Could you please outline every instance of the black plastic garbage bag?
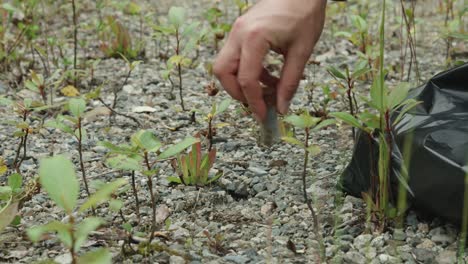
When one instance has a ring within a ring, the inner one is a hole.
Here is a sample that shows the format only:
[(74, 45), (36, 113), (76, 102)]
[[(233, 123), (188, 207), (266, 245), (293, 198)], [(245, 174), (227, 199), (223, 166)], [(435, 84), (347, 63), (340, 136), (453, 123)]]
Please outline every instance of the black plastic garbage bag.
[[(399, 185), (398, 177), (402, 177), (401, 165), (405, 158), (410, 158), (408, 173), (409, 179), (407, 187), (409, 201), (415, 209), (455, 222), (461, 222), (465, 181), (468, 169), (468, 63), (454, 69), (439, 74), (434, 77), (425, 85), (411, 91), (410, 97), (423, 102), (411, 112), (406, 114), (400, 123), (392, 131), (395, 143), (392, 150), (391, 174), (390, 178), (392, 194), (396, 198)], [(363, 192), (368, 192), (370, 185), (370, 171), (375, 170), (378, 160), (378, 142), (365, 133), (359, 133), (352, 160), (341, 177), (340, 186), (344, 192), (354, 196), (361, 197)], [(412, 133), (411, 157), (402, 157), (405, 138)], [(395, 112), (394, 117), (399, 113)]]

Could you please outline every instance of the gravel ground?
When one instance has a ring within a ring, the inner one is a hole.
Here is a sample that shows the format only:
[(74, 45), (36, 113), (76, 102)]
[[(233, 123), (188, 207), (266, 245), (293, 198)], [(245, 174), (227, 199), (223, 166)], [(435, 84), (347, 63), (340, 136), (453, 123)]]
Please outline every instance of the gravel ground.
[[(159, 174), (154, 178), (158, 204), (158, 216), (169, 214), (170, 226), (161, 223), (159, 229), (165, 235), (155, 238), (157, 242), (164, 243), (173, 250), (190, 254), (193, 263), (315, 263), (319, 260), (318, 243), (314, 234), (310, 212), (303, 200), (301, 175), (303, 152), (289, 145), (277, 144), (269, 148), (257, 146), (257, 125), (236, 103), (214, 122), (226, 122), (231, 125), (216, 130), (215, 145), (218, 151), (215, 169), (224, 171), (224, 176), (213, 186), (202, 188), (170, 185), (166, 177), (175, 175), (169, 163), (161, 162)], [(313, 198), (326, 248), (327, 261), (333, 263), (456, 263), (458, 231), (455, 226), (437, 219), (424, 217), (413, 211), (408, 212), (403, 229), (396, 229), (391, 226), (383, 233), (373, 233), (365, 226), (366, 208), (361, 199), (343, 195), (335, 189), (338, 178), (350, 159), (353, 144), (349, 127), (333, 126), (312, 135), (312, 141), (320, 146), (322, 152), (310, 161), (307, 191)], [(197, 113), (197, 123), (190, 123), (189, 113), (181, 111), (177, 100), (172, 100), (167, 96), (171, 86), (161, 78), (159, 73), (164, 64), (154, 53), (154, 43), (148, 43), (145, 60), (132, 75), (120, 94), (117, 111), (131, 115), (142, 123), (142, 128), (152, 130), (166, 145), (207, 128), (202, 115)], [(54, 237), (34, 245), (25, 238), (25, 230), (34, 225), (54, 220), (62, 220), (64, 216), (43, 191), (24, 204), (21, 210), (22, 222), (17, 228), (9, 227), (0, 234), (0, 263), (28, 263), (48, 258), (60, 263), (68, 263), (71, 259)], [(110, 181), (118, 176), (130, 179), (130, 175), (113, 171), (105, 166), (106, 149), (96, 144), (100, 141), (107, 140), (116, 143), (128, 142), (129, 136), (139, 129), (131, 120), (118, 116), (110, 125), (108, 115), (99, 101), (89, 103), (85, 126), (89, 137), (84, 150), (84, 157), (89, 180)], [(326, 29), (315, 53), (321, 66), (309, 66), (299, 92), (292, 104), (292, 111), (304, 108), (309, 109), (324, 97), (318, 90), (313, 93), (313, 102), (307, 99), (310, 95), (304, 87), (332, 83), (325, 66), (352, 63), (357, 59), (354, 47), (346, 41), (332, 37), (329, 29), (346, 23), (346, 17), (328, 17)], [(102, 205), (96, 213), (107, 220), (107, 225), (95, 232), (84, 246), (86, 251), (103, 245), (111, 250), (115, 263), (185, 263), (184, 258), (163, 252), (147, 256), (137, 253), (124, 256), (120, 250), (124, 240), (121, 217)], [(28, 156), (20, 168), (26, 178), (32, 178), (37, 174), (38, 160), (49, 155), (66, 154), (78, 165), (77, 142), (58, 131), (44, 128), (29, 137)], [(436, 25), (443, 20), (424, 9), (421, 13), (418, 53), (421, 75), (425, 80), (445, 68), (444, 41), (437, 38)], [(204, 86), (211, 82), (202, 65), (215, 57), (211, 47), (201, 49), (200, 65), (184, 72), (184, 98), (188, 107), (207, 114), (213, 102), (218, 102), (227, 96), (223, 93), (211, 99), (205, 95)], [(110, 91), (124, 82), (126, 71), (125, 61), (117, 59), (103, 59), (95, 73), (96, 82), (106, 82), (103, 99), (110, 103), (113, 97)], [(135, 228), (142, 232), (148, 229), (151, 216), (150, 202), (144, 175), (137, 175), (141, 209), (141, 224)], [(18, 142), (12, 135), (14, 128), (0, 123), (0, 153), (8, 162), (12, 162)], [(133, 195), (130, 190), (119, 197), (126, 203), (122, 214), (128, 223), (137, 224)], [(387, 65), (399, 65), (399, 36), (392, 36), (387, 41)], [(195, 18), (207, 5), (206, 1), (195, 1), (189, 5)], [(0, 107), (0, 120), (13, 120), (11, 109)], [(19, 90), (15, 96), (39, 99), (38, 95), (27, 90)], [(134, 113), (134, 107), (147, 106), (156, 109), (151, 113)], [(340, 100), (330, 104), (330, 111), (344, 110), (345, 106)], [(359, 83), (357, 90), (362, 93), (369, 87), (369, 83)], [(391, 74), (387, 77), (390, 83), (397, 83), (398, 77)], [(84, 51), (87, 57), (97, 53), (92, 47)], [(80, 14), (83, 20), (93, 17), (93, 13)], [(12, 95), (13, 90), (0, 91)], [(85, 38), (92, 39), (92, 35), (83, 34)], [(81, 199), (86, 197), (82, 187)], [(229, 9), (233, 16), (237, 10)], [(32, 123), (38, 127), (39, 119)], [(169, 127), (179, 127), (173, 132)], [(137, 30), (137, 23), (130, 24)], [(164, 13), (165, 5), (159, 11)]]

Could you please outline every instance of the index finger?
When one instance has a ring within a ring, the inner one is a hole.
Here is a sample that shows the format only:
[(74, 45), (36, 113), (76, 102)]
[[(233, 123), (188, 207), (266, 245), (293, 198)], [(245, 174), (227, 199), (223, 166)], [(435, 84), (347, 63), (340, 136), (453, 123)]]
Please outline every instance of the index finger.
[(261, 87), (260, 80), (263, 69), (263, 60), (271, 46), (269, 44), (261, 35), (252, 33), (247, 35), (243, 42), (241, 49), (241, 54), (239, 66), (239, 71), (237, 75), (238, 82), (243, 93), (251, 109), (254, 113), (257, 121), (262, 122), (266, 119), (266, 105), (263, 96), (262, 85)]

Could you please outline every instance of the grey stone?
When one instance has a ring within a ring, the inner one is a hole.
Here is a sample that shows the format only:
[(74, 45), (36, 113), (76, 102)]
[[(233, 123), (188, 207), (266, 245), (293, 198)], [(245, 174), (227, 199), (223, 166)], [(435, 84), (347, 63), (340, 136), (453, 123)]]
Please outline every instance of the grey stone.
[(365, 257), (361, 254), (358, 252), (354, 251), (350, 251), (345, 254), (343, 259), (346, 263), (353, 264), (359, 264), (366, 263), (367, 261)]
[(436, 263), (441, 264), (449, 264), (456, 263), (457, 261), (457, 253), (454, 251), (448, 250), (446, 250), (439, 253), (435, 260)]
[(268, 173), (265, 169), (257, 167), (250, 166), (248, 169), (250, 171), (254, 173), (255, 175), (260, 176), (268, 175)]
[(435, 253), (427, 249), (421, 248), (417, 248), (413, 250), (413, 254), (415, 255), (417, 260), (422, 262), (425, 263), (435, 263)]
[(247, 263), (250, 259), (245, 256), (241, 255), (229, 255), (224, 257), (224, 260), (234, 263), (239, 264), (243, 264)]
[(394, 240), (403, 241), (406, 239), (406, 234), (403, 229), (395, 229), (393, 233), (393, 238)]
[(385, 254), (380, 254), (378, 257), (380, 263), (385, 264), (390, 263), (388, 264), (398, 263), (398, 258)]
[(385, 245), (385, 240), (383, 236), (379, 236), (375, 237), (371, 242), (371, 245), (372, 247), (381, 248)]
[(370, 245), (370, 243), (372, 239), (372, 235), (368, 234), (362, 234), (358, 236), (354, 239), (354, 244), (356, 247), (356, 248), (360, 249)]
[(169, 263), (172, 264), (184, 264), (187, 262), (184, 260), (185, 259), (179, 256), (171, 256), (169, 259)]

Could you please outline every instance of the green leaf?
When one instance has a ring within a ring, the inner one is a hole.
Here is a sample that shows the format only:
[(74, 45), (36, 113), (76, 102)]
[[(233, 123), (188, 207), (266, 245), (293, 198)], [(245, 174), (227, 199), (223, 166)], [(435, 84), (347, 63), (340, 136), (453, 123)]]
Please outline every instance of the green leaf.
[(128, 182), (124, 179), (118, 179), (104, 186), (86, 200), (86, 202), (80, 207), (79, 212), (83, 212), (89, 208), (98, 206), (100, 204), (109, 200), (111, 196), (118, 188), (127, 183)]
[(84, 99), (78, 98), (71, 98), (69, 102), (69, 109), (73, 116), (77, 118), (82, 117), (82, 116), (85, 111), (86, 107), (86, 103)]
[(332, 66), (331, 66), (327, 68), (327, 70), (330, 74), (339, 79), (345, 80), (347, 79), (344, 73), (343, 73), (336, 68)]
[(6, 98), (2, 96), (0, 96), (0, 106), (8, 106), (13, 104), (13, 101), (10, 99)]
[(67, 223), (63, 223), (59, 221), (52, 221), (45, 225), (37, 226), (30, 228), (27, 230), (27, 234), (29, 238), (32, 242), (38, 242), (45, 233), (53, 232), (57, 232), (61, 241), (63, 242), (66, 247), (71, 247), (72, 243), (72, 239), (70, 235), (71, 225)]
[(78, 251), (86, 240), (87, 240), (89, 234), (94, 231), (100, 226), (104, 224), (106, 222), (102, 219), (97, 217), (88, 217), (90, 218), (86, 218), (78, 224), (76, 228), (76, 232), (74, 233), (75, 237), (75, 251)]
[(112, 262), (112, 257), (110, 253), (107, 249), (102, 248), (89, 252), (88, 252), (78, 258), (78, 264), (111, 264)]
[(336, 113), (331, 113), (330, 116), (334, 117), (354, 127), (361, 129), (363, 129), (363, 127), (361, 124), (355, 117), (348, 113), (344, 112), (334, 112)]
[(372, 69), (368, 68), (363, 68), (359, 69), (353, 72), (351, 76), (353, 79), (357, 79), (365, 74), (367, 74), (367, 73), (372, 71)]
[(160, 141), (156, 137), (153, 133), (147, 130), (141, 130), (132, 135), (131, 140), (132, 144), (148, 152), (156, 152), (159, 150), (162, 145)]
[(106, 164), (110, 167), (114, 169), (129, 171), (140, 171), (142, 168), (140, 162), (141, 160), (129, 157), (125, 155), (117, 155), (119, 156), (112, 157), (106, 160)]
[(72, 128), (65, 124), (57, 120), (50, 120), (43, 125), (46, 127), (55, 128), (61, 130), (61, 131), (66, 133), (71, 134), (73, 135), (74, 133), (72, 129)]
[(9, 225), (10, 225), (15, 218), (18, 212), (18, 208), (19, 202), (17, 202), (11, 203), (11, 199), (0, 211), (0, 234), (3, 229), (4, 229)]
[(405, 100), (408, 94), (410, 88), (410, 84), (408, 83), (402, 83), (399, 85), (391, 90), (387, 100), (388, 100), (387, 106), (388, 104), (389, 109), (393, 109), (397, 107)]
[(168, 15), (169, 21), (174, 27), (179, 28), (185, 22), (185, 18), (186, 12), (185, 8), (173, 6), (173, 7), (170, 8)]
[(376, 110), (381, 111), (385, 111), (387, 107), (387, 90), (385, 84), (382, 85), (381, 77), (379, 76), (375, 78), (370, 91), (372, 105), (377, 106)]
[(13, 192), (17, 191), (17, 190), (21, 189), (22, 183), (22, 176), (16, 172), (8, 177), (8, 186), (10, 186)]
[(324, 120), (317, 124), (312, 130), (313, 131), (318, 131), (326, 127), (336, 123), (336, 120), (332, 119), (328, 119)]
[(286, 122), (291, 124), (296, 127), (301, 128), (309, 128), (316, 125), (320, 120), (320, 118), (311, 117), (307, 112), (300, 115), (292, 115), (288, 116), (283, 120)]
[(207, 182), (207, 184), (210, 184), (216, 181), (221, 177), (224, 175), (223, 171), (219, 171), (214, 177), (210, 178)]
[(398, 124), (402, 119), (404, 115), (418, 105), (421, 104), (421, 101), (417, 101), (413, 99), (409, 99), (407, 100), (401, 104), (403, 107), (399, 112), (399, 113), (396, 119), (393, 121), (392, 125), (394, 126)]
[(320, 150), (319, 146), (315, 145), (313, 145), (309, 146), (306, 150), (310, 153), (311, 156), (315, 156), (320, 153), (321, 150)]
[(51, 198), (60, 207), (68, 213), (71, 213), (76, 205), (79, 193), (79, 185), (72, 162), (63, 156), (55, 156), (55, 157), (43, 159), (40, 163), (39, 172), (40, 182), (42, 186), (47, 192)]
[(193, 137), (188, 137), (176, 144), (171, 146), (161, 153), (158, 157), (159, 160), (166, 159), (174, 156), (178, 154), (194, 144), (200, 141), (200, 140)]
[(128, 232), (131, 233), (133, 228), (131, 224), (127, 222), (127, 223), (122, 224), (122, 228)]
[(304, 144), (300, 141), (297, 139), (293, 137), (282, 137), (281, 139), (286, 142), (290, 144), (298, 146), (302, 148), (304, 148)]
[(124, 205), (123, 201), (115, 199), (112, 199), (109, 203), (109, 209), (113, 211), (113, 212), (117, 212), (121, 209), (122, 209)]
[(224, 100), (218, 105), (215, 115), (218, 115), (222, 113), (227, 110), (232, 101), (231, 99), (226, 99)]
[(9, 186), (0, 186), (0, 200), (10, 200), (12, 195), (12, 188)]
[(175, 176), (169, 176), (168, 178), (167, 176), (167, 181), (171, 183), (180, 184), (182, 184), (182, 182), (180, 178)]

